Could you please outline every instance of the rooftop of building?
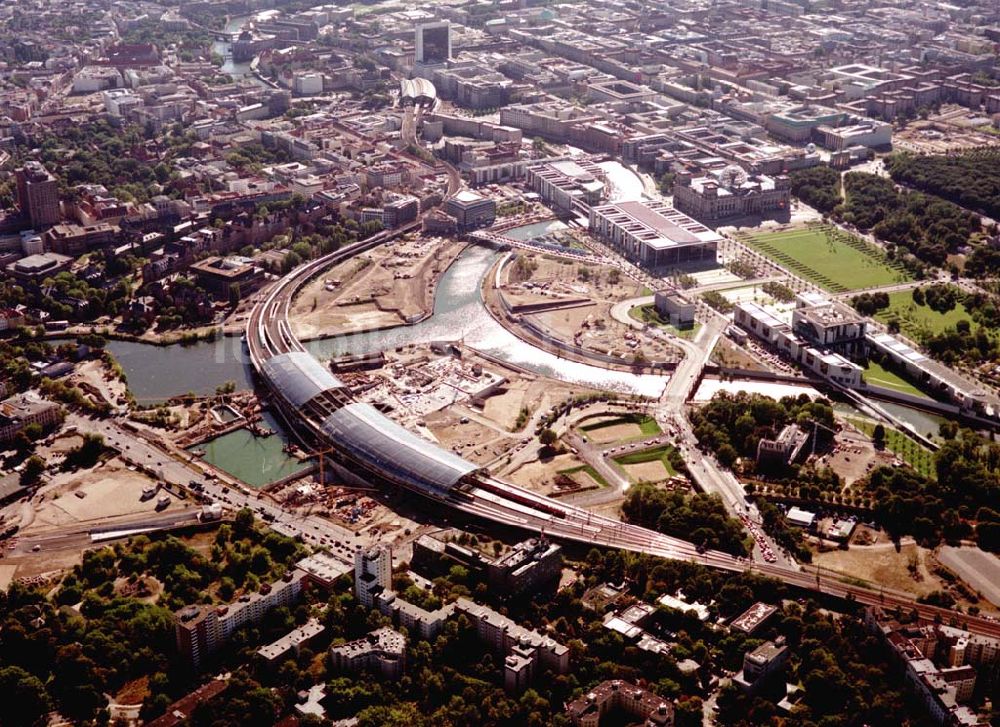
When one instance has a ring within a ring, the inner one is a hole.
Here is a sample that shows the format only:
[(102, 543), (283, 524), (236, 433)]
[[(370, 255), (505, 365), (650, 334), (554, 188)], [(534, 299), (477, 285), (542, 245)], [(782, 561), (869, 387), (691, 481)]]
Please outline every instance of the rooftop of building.
[(592, 213), (609, 218), (613, 223), (621, 225), (641, 238), (643, 243), (655, 249), (663, 249), (693, 244), (716, 243), (722, 239), (720, 235), (683, 213), (661, 202), (626, 201), (603, 205), (593, 208)]
[(331, 654), (337, 654), (350, 658), (375, 652), (401, 657), (405, 654), (407, 640), (403, 634), (388, 627), (382, 627), (359, 639), (331, 647)]
[(293, 648), (313, 638), (324, 631), (325, 627), (317, 619), (310, 619), (309, 621), (274, 642), (259, 648), (257, 653), (265, 659), (273, 659), (278, 657)]
[(732, 621), (731, 627), (743, 631), (747, 633), (751, 633), (773, 614), (777, 612), (777, 607), (761, 602), (754, 604), (743, 613)]

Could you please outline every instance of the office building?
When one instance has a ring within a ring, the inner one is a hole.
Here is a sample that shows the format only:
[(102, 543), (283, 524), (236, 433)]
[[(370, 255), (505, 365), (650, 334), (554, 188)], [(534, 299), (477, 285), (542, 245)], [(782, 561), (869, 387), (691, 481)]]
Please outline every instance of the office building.
[(112, 89), (103, 92), (102, 97), (105, 109), (111, 116), (118, 118), (123, 118), (128, 116), (131, 111), (142, 107), (144, 103), (143, 98), (139, 95), (127, 89)]
[(655, 292), (654, 301), (655, 308), (661, 319), (668, 321), (672, 325), (679, 327), (688, 327), (693, 325), (695, 321), (696, 306), (693, 300), (682, 293), (672, 289), (666, 289)]
[[(768, 345), (784, 357), (826, 379), (848, 388), (859, 388), (862, 384), (863, 369), (842, 355), (825, 348), (821, 349), (793, 331), (790, 324), (778, 318), (758, 304), (749, 301), (736, 304), (734, 311), (734, 322), (741, 328)], [(843, 321), (838, 322), (831, 320), (832, 328), (830, 332), (831, 340), (837, 340), (843, 336), (845, 346), (850, 339), (849, 332), (850, 326), (843, 326)]]
[(628, 201), (592, 207), (590, 211), (590, 230), (596, 237), (607, 242), (633, 261), (652, 268), (700, 261), (715, 262), (721, 236), (683, 213), (659, 201)]
[(385, 545), (378, 545), (368, 550), (358, 549), (355, 554), (355, 594), (361, 604), (368, 608), (373, 608), (377, 596), (384, 591), (391, 591), (391, 576), (392, 562), (391, 549)]
[(782, 673), (790, 655), (787, 645), (767, 641), (753, 650), (745, 654), (743, 668), (733, 679), (734, 685), (745, 692), (753, 694), (759, 693), (770, 685), (775, 684)]
[(858, 146), (869, 148), (887, 148), (892, 146), (892, 125), (884, 122), (870, 120), (853, 125), (838, 127), (819, 126), (816, 131), (820, 136), (820, 142), (822, 146), (833, 151), (840, 151)]
[(560, 546), (541, 538), (520, 542), (509, 552), (498, 558), (487, 566), (488, 581), (491, 592), (507, 595), (535, 591), (541, 585), (557, 579), (562, 570), (562, 552)]
[(115, 228), (103, 221), (88, 225), (81, 225), (70, 223), (53, 225), (45, 234), (44, 238), (48, 243), (49, 249), (55, 253), (72, 256), (79, 256), (93, 249), (110, 245), (115, 239)]
[(30, 161), (16, 171), (17, 199), (22, 215), (28, 218), (35, 229), (39, 229), (58, 223), (62, 217), (58, 191), (58, 183), (55, 177), (48, 172), (42, 164), (36, 161)]
[(810, 141), (815, 130), (822, 126), (831, 126), (835, 127), (843, 125), (850, 116), (845, 112), (825, 107), (811, 106), (791, 106), (777, 110), (765, 115), (764, 121), (766, 129), (775, 136), (794, 143), (801, 143)]
[(533, 191), (537, 193), (546, 202), (558, 210), (569, 212), (582, 205), (591, 206), (599, 204), (605, 196), (605, 172), (595, 163), (585, 159), (574, 160), (566, 159), (542, 162), (528, 165), (526, 169), (527, 181)]
[(773, 615), (777, 612), (777, 607), (761, 602), (757, 602), (732, 621), (731, 628), (741, 631), (749, 635), (753, 633), (759, 628)]
[(496, 217), (496, 201), (469, 190), (463, 190), (445, 202), (444, 211), (455, 219), (458, 229), (462, 231), (492, 226)]
[(864, 614), (864, 621), (869, 630), (881, 638), (898, 666), (902, 666), (906, 684), (922, 703), (927, 713), (935, 723), (952, 727), (970, 727), (989, 724), (967, 705), (974, 697), (978, 677), (982, 675), (986, 680), (995, 684), (1000, 675), (998, 668), (1000, 661), (1000, 640), (988, 636), (974, 635), (963, 629), (925, 621), (901, 623), (880, 607), (867, 607)]
[(404, 600), (391, 590), (386, 589), (378, 592), (374, 597), (373, 606), (383, 614), (392, 618), (398, 625), (407, 629), (410, 634), (425, 640), (432, 640), (442, 631), (445, 623), (454, 614), (454, 604), (445, 605), (433, 611), (429, 611), (417, 605)]
[(190, 269), (201, 286), (210, 293), (219, 298), (226, 298), (235, 285), (243, 296), (257, 288), (266, 280), (263, 268), (257, 267), (252, 260), (240, 256), (216, 257), (207, 258), (191, 265)]
[(62, 421), (62, 406), (42, 398), (34, 392), (27, 392), (8, 398), (0, 403), (0, 441), (5, 442), (11, 441), (26, 427), (33, 424), (37, 424), (44, 428), (55, 426)]
[(13, 278), (22, 283), (40, 283), (47, 277), (53, 276), (71, 268), (74, 258), (56, 253), (41, 253), (27, 256), (7, 265), (6, 270)]
[(830, 299), (818, 293), (804, 292), (796, 296), (795, 308), (792, 313), (792, 328), (795, 333), (801, 336), (813, 345), (847, 355), (863, 355), (866, 349), (865, 335), (867, 331), (867, 319), (845, 303)]
[(452, 50), (451, 27), (448, 21), (417, 25), (415, 32), (415, 63), (423, 65), (431, 65), (444, 64), (452, 58)]
[(777, 437), (773, 438), (761, 438), (758, 443), (756, 455), (756, 462), (759, 467), (764, 468), (790, 465), (798, 460), (809, 440), (809, 432), (802, 430), (796, 423), (791, 423), (782, 428)]
[(521, 626), (514, 621), (490, 608), (461, 597), (454, 605), (456, 612), (464, 614), (475, 626), (480, 639), (491, 646), (496, 652), (506, 655), (516, 646), (520, 647), (519, 654), (527, 657), (543, 668), (561, 674), (567, 673), (569, 669), (569, 649), (564, 645), (547, 636)]
[(397, 680), (403, 675), (405, 668), (406, 637), (399, 632), (387, 627), (383, 627), (366, 635), (365, 637), (329, 648), (332, 666), (336, 671), (353, 673), (363, 671), (379, 674), (383, 679)]
[(791, 200), (791, 181), (784, 175), (773, 177), (757, 174), (749, 175), (741, 167), (727, 166), (706, 176), (696, 178), (686, 173), (677, 174), (673, 190), (673, 204), (679, 210), (698, 220), (709, 222), (730, 218), (788, 212)]
[(295, 567), (307, 574), (309, 582), (328, 591), (337, 579), (351, 572), (351, 566), (340, 559), (323, 551), (319, 551), (295, 563)]

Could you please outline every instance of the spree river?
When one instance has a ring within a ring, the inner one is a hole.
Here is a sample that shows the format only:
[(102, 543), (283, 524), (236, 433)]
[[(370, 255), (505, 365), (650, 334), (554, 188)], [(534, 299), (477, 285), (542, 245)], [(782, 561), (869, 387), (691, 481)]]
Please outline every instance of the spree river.
[(456, 341), (482, 353), (544, 376), (602, 389), (653, 397), (659, 397), (668, 379), (655, 375), (638, 375), (622, 371), (615, 371), (567, 360), (523, 341), (503, 327), (485, 310), (480, 292), (481, 281), (502, 253), (488, 248), (470, 245), (456, 260), (442, 277), (435, 295), (434, 314), (421, 323), (384, 330), (359, 333), (312, 341), (305, 345), (320, 360), (347, 354), (357, 355), (389, 350), (412, 344), (424, 344), (434, 341)]

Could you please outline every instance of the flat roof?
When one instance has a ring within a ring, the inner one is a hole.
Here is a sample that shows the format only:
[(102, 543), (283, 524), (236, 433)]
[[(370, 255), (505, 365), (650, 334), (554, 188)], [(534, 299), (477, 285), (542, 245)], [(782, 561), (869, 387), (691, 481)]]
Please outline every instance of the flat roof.
[(687, 244), (697, 242), (700, 238), (668, 219), (663, 215), (644, 204), (636, 201), (619, 202), (618, 207), (638, 221), (678, 244)]
[(735, 619), (731, 622), (731, 627), (750, 634), (768, 618), (777, 611), (777, 607), (761, 602), (757, 602)]
[(664, 249), (694, 244), (717, 243), (722, 239), (720, 235), (682, 212), (661, 202), (625, 201), (593, 207), (592, 211), (596, 216), (603, 218), (639, 239), (643, 245), (653, 249)]

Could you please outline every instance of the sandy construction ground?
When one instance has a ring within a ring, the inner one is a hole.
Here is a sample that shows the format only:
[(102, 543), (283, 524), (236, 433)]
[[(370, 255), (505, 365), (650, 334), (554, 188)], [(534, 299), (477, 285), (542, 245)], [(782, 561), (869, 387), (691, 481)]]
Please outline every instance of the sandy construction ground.
[(641, 436), (642, 432), (640, 426), (634, 423), (622, 423), (591, 430), (587, 430), (584, 432), (590, 441), (600, 444), (610, 443)]
[(500, 427), (509, 431), (513, 429), (522, 407), (529, 405), (528, 390), (527, 382), (516, 382), (508, 385), (506, 392), (489, 398), (484, 402), (483, 415), (487, 418), (497, 423)]
[(428, 415), (424, 418), (428, 428), (442, 446), (453, 451), (463, 457), (478, 463), (486, 463), (494, 460), (509, 448), (513, 442), (507, 436), (473, 419), (463, 423), (460, 415), (446, 411), (439, 411)]
[(102, 360), (88, 360), (77, 366), (70, 378), (71, 382), (81, 385), (83, 389), (89, 393), (96, 391), (99, 398), (114, 406), (123, 405), (127, 402), (127, 384), (117, 379), (109, 379), (108, 372)]
[[(919, 596), (927, 594), (942, 587), (941, 581), (931, 573), (927, 561), (928, 551), (912, 543), (902, 545), (898, 553), (892, 543), (867, 546), (853, 546), (847, 551), (837, 550), (814, 555), (813, 563), (827, 569), (895, 589), (912, 593)], [(916, 565), (913, 575), (908, 567), (912, 564)]]
[(400, 241), (364, 254), (332, 268), (305, 287), (293, 304), (290, 317), (293, 332), (304, 338), (355, 332), (388, 327), (416, 320), (431, 310), (433, 303), (433, 294), (438, 278), (465, 247), (464, 243), (449, 240), (419, 239)]
[(869, 439), (852, 427), (846, 429), (837, 436), (837, 445), (834, 451), (817, 458), (816, 464), (829, 467), (841, 477), (845, 486), (849, 486), (866, 475), (870, 469), (878, 464), (891, 464), (894, 458), (890, 451), (877, 452)]
[[(141, 502), (142, 489), (155, 481), (141, 473), (128, 470), (120, 460), (113, 459), (90, 470), (57, 476), (54, 487), (46, 491), (44, 500), (35, 507), (35, 517), (33, 523), (25, 529), (29, 533), (39, 530), (80, 522), (92, 522), (107, 518), (156, 511), (156, 497)], [(76, 496), (76, 492), (83, 493), (83, 497)]]
[(505, 478), (519, 485), (541, 492), (549, 492), (552, 488), (553, 480), (559, 471), (574, 468), (583, 464), (577, 457), (569, 453), (562, 453), (544, 462), (536, 459), (526, 463)]
[(6, 591), (13, 581), (15, 577), (15, 574), (18, 569), (18, 565), (0, 565), (0, 591)]
[(668, 478), (669, 474), (661, 461), (652, 461), (636, 464), (620, 465), (634, 482), (658, 482)]

